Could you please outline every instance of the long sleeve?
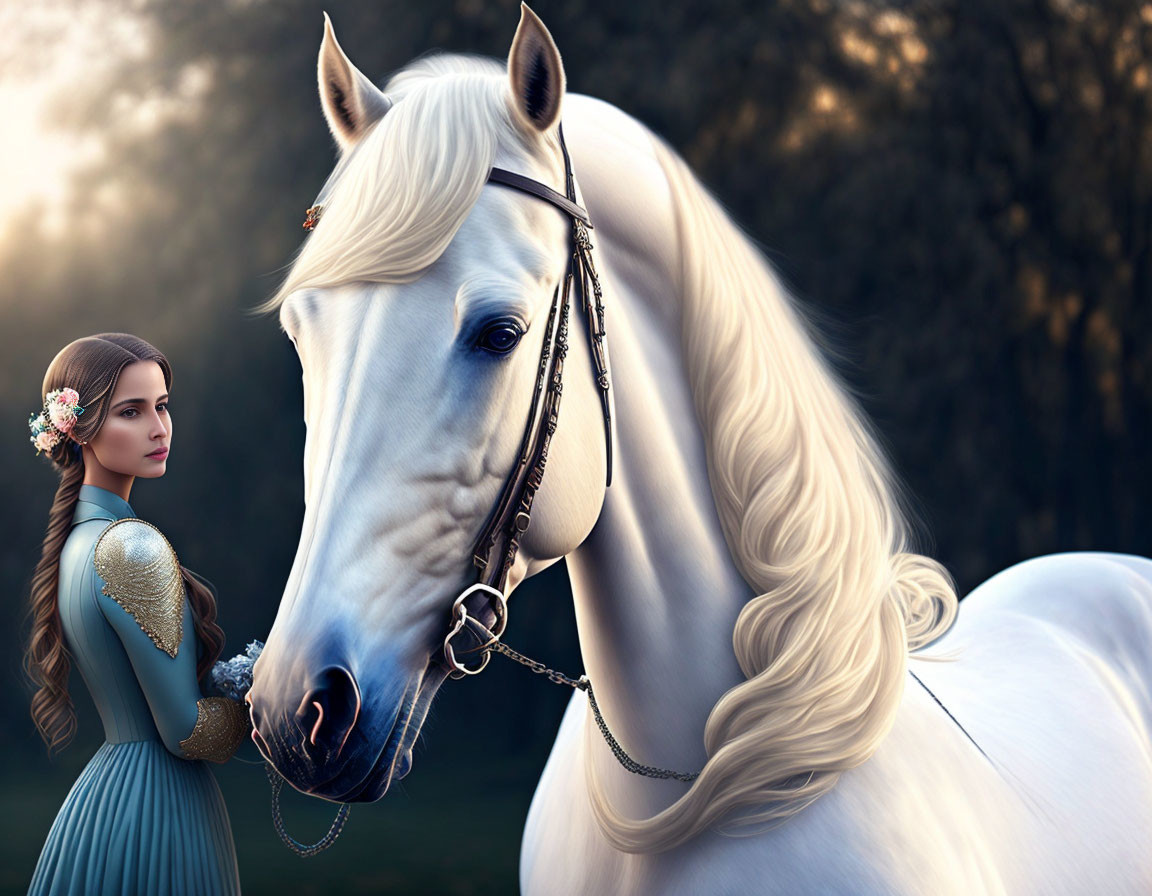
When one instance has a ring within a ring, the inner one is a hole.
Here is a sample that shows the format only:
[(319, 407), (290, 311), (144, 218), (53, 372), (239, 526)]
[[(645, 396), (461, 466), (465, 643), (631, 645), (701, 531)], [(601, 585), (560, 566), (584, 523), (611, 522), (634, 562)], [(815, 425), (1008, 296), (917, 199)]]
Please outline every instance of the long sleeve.
[(109, 526), (97, 540), (93, 553), (93, 584), (100, 610), (122, 643), (162, 740), (169, 751), (184, 759), (206, 759), (221, 762), (229, 758), (247, 733), (247, 715), (242, 705), (228, 699), (201, 696), (196, 674), (197, 646), (191, 607), (187, 599), (175, 554), (159, 531), (139, 519), (123, 519)]

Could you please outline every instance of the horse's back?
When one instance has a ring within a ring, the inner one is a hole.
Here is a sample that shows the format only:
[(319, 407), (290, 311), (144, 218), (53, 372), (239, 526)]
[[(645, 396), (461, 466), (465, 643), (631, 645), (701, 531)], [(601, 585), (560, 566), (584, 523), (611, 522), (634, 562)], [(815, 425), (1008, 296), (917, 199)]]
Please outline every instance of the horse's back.
[(1152, 560), (1140, 556), (1093, 552), (1074, 552), (1038, 557), (1016, 564), (980, 585), (960, 604), (963, 621), (972, 623), (973, 633), (990, 628), (1011, 625), (1001, 614), (1018, 614), (1035, 625), (1050, 626), (1050, 634), (1068, 651), (1093, 668), (1152, 748)]
[(912, 662), (912, 668), (974, 740), (1028, 808), (1034, 823), (1020, 843), (1022, 860), (1035, 867), (1033, 878), (1049, 887), (1048, 892), (1082, 892), (1094, 880), (1099, 892), (1152, 893), (1152, 686), (1152, 561), (1137, 556), (1097, 553), (1068, 553), (1035, 558), (1016, 565), (989, 579), (962, 601), (956, 626), (924, 653), (954, 658), (955, 662)]

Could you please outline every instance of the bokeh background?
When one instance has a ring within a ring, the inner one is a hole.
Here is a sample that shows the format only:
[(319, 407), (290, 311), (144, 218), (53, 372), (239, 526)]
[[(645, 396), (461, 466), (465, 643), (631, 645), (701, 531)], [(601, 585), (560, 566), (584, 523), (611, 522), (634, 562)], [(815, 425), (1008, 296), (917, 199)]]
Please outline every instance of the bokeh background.
[[(1035, 554), (1084, 549), (1152, 554), (1152, 483), (1147, 468), (1152, 399), (1152, 3), (1111, 0), (771, 0), (700, 2), (536, 0), (563, 53), (570, 90), (605, 98), (665, 135), (754, 236), (802, 300), (819, 313), (845, 378), (876, 422), (919, 505), (939, 557), (965, 593), (997, 571)], [(173, 361), (175, 440), (167, 477), (135, 488), (133, 507), (163, 528), (187, 564), (217, 583), (229, 654), (268, 631), (294, 550), (302, 508), (301, 393), (297, 360), (273, 319), (249, 313), (273, 289), (301, 238), (300, 219), (335, 159), (316, 96), (315, 61), (326, 7), (352, 60), (376, 80), (433, 47), (505, 57), (519, 17), (517, 0), (136, 2), (1, 0), (0, 14), (0, 418), (0, 628), (2, 667), (0, 892), (23, 892), (47, 830), (72, 781), (101, 739), (81, 682), (73, 681), (82, 730), (71, 748), (50, 762), (31, 727), (20, 669), (26, 593), (55, 484), (48, 464), (34, 458), (24, 429), (48, 361), (67, 341), (96, 331), (127, 330), (155, 342)], [(478, 679), (447, 685), (437, 700), (409, 778), (377, 805), (354, 807), (346, 833), (328, 854), (300, 861), (276, 841), (268, 815), (268, 790), (259, 766), (232, 763), (219, 772), (233, 820), (246, 893), (513, 893), (521, 826), (568, 694), (500, 660)], [(562, 565), (518, 592), (507, 640), (574, 673), (581, 667)], [(292, 793), (285, 814), (300, 840), (320, 837), (332, 807)]]

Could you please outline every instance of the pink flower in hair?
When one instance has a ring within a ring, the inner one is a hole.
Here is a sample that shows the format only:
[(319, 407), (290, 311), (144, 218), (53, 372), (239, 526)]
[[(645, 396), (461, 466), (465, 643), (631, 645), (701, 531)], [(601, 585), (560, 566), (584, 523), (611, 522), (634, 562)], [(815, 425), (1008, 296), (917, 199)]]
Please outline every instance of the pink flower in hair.
[(76, 390), (69, 388), (65, 388), (48, 393), (46, 397), (46, 409), (52, 425), (62, 434), (68, 434), (75, 425), (78, 415), (84, 412), (79, 407), (79, 396)]
[(36, 435), (33, 440), (34, 445), (38, 451), (49, 452), (58, 444), (61, 436), (52, 430), (46, 430)]

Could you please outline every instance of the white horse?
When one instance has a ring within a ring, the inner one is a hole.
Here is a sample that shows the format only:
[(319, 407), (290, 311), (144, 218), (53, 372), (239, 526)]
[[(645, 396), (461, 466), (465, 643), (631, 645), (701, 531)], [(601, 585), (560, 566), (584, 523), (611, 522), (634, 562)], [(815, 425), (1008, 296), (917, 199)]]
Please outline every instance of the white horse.
[(543, 24), (525, 6), (507, 66), (455, 54), (420, 58), (379, 89), (350, 64), (327, 25), (319, 62), (321, 104), (343, 155), (322, 195), (323, 214), (273, 303), (301, 359), (304, 382), (306, 512), (298, 553), (250, 695), (262, 751), (298, 789), (332, 799), (374, 801), (411, 768), (411, 746), (445, 672), (438, 660), (453, 598), (474, 579), (469, 550), (509, 472), (526, 422), (551, 297), (569, 256), (570, 220), (545, 201), (485, 181), (493, 164), (565, 190), (556, 126), (562, 117), (603, 283), (612, 361), (616, 457), (614, 482), (605, 489), (603, 422), (582, 323), (573, 323), (560, 418), (542, 487), (507, 590), (563, 556), (570, 572), (584, 664), (610, 729), (638, 762), (701, 774), (693, 785), (634, 776), (618, 765), (591, 718), (585, 694), (575, 691), (530, 810), (523, 841), (520, 882), (525, 893), (1119, 894), (1152, 893), (1152, 560), (1115, 554), (1063, 554), (1026, 561), (992, 578), (958, 606), (947, 572), (915, 551), (899, 488), (864, 417), (826, 364), (802, 314), (761, 255), (667, 145), (615, 107), (565, 91), (560, 55)]

